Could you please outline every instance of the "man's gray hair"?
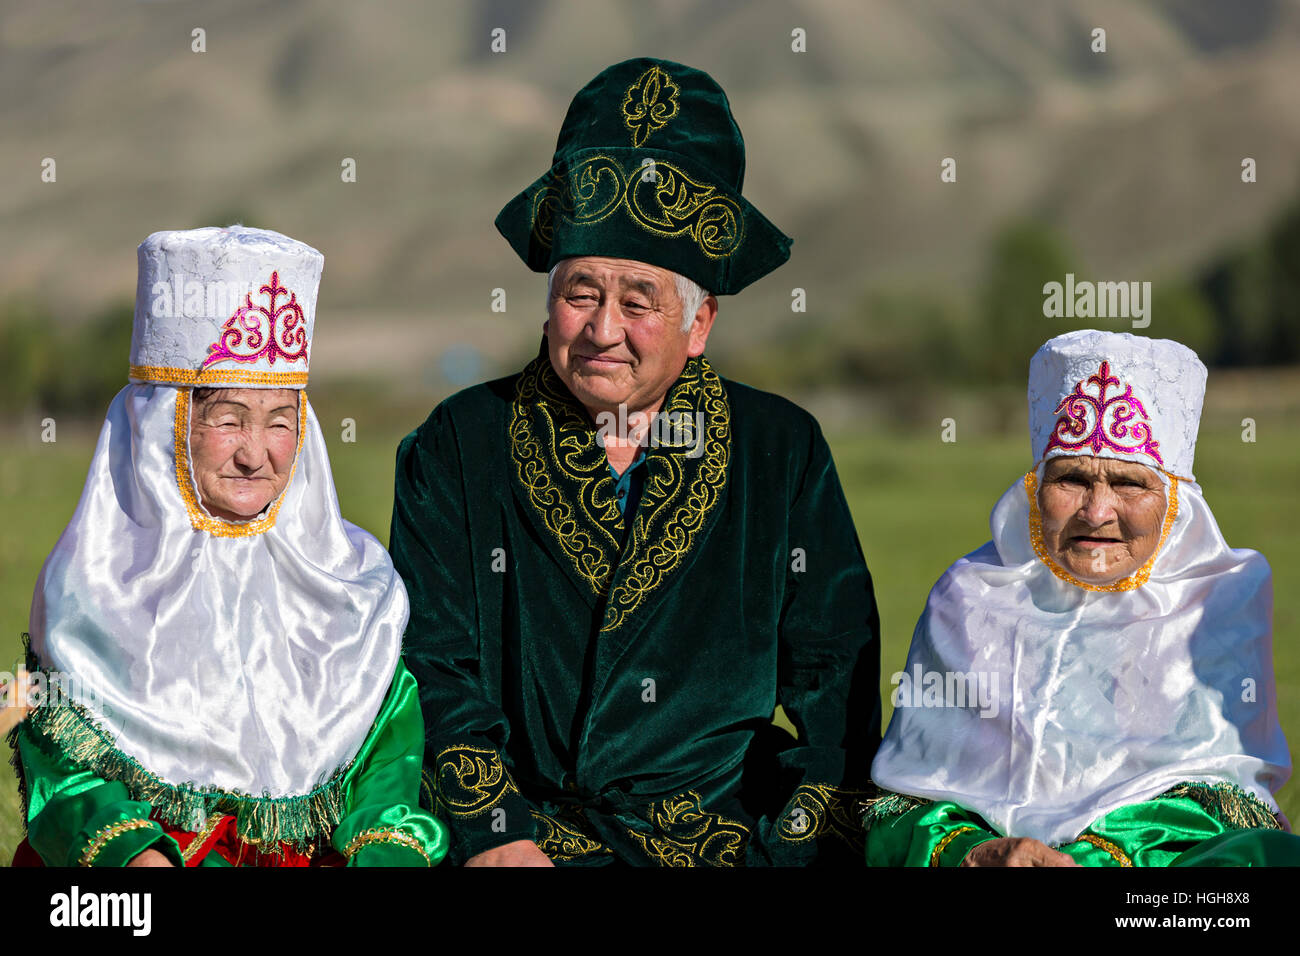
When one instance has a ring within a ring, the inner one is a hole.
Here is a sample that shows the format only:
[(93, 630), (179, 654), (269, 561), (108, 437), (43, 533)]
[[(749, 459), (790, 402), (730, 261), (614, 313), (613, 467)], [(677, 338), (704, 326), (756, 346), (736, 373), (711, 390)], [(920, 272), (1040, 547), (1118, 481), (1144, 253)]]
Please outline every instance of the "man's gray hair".
[[(692, 280), (675, 272), (669, 272), (673, 277), (675, 285), (683, 310), (683, 317), (681, 331), (689, 331), (699, 309), (710, 293)], [(553, 284), (555, 273), (561, 263), (557, 263), (548, 273), (546, 304), (548, 313), (553, 294)]]

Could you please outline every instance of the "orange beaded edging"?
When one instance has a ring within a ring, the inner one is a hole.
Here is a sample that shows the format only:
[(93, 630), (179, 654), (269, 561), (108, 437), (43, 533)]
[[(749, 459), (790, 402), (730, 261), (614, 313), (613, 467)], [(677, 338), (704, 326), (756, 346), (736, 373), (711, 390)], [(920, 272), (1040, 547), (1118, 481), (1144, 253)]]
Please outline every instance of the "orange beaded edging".
[(98, 831), (79, 859), (79, 865), (83, 867), (90, 867), (109, 842), (125, 833), (138, 829), (154, 827), (154, 822), (146, 818), (123, 821), (107, 826)]
[(129, 378), (144, 382), (198, 387), (224, 385), (241, 385), (282, 387), (305, 386), (308, 380), (308, 372), (278, 372), (238, 369), (211, 369), (197, 370), (180, 368), (129, 365)]
[(938, 867), (941, 855), (951, 842), (958, 836), (966, 832), (974, 832), (978, 828), (971, 826), (963, 826), (952, 830), (941, 839), (932, 852), (929, 863), (929, 867)]
[(352, 839), (342, 852), (345, 857), (350, 857), (364, 846), (377, 843), (386, 843), (404, 846), (417, 852), (425, 859), (426, 865), (430, 864), (429, 856), (416, 838), (400, 831), (384, 829), (366, 830)]
[(1114, 843), (1101, 837), (1091, 834), (1082, 834), (1076, 842), (1087, 842), (1106, 852), (1114, 859), (1118, 861), (1121, 867), (1132, 867), (1132, 863), (1129, 857)]
[(292, 483), (300, 457), (306, 426), (306, 413), (307, 397), (304, 389), (299, 395), (299, 425), (294, 462), (284, 489), (271, 505), (264, 516), (244, 523), (234, 523), (208, 515), (200, 508), (191, 474), (189, 458), (189, 441), (191, 406), (191, 389), (178, 389), (174, 433), (174, 457), (178, 487), (194, 529), (208, 532), (215, 537), (237, 538), (261, 534), (274, 526), (281, 504)]
[(1037, 500), (1037, 478), (1034, 470), (1025, 474), (1024, 484), (1029, 503), (1029, 531), (1031, 544), (1036, 554), (1057, 577), (1083, 589), (1099, 592), (1116, 592), (1132, 590), (1144, 585), (1148, 580), (1154, 564), (1166, 541), (1178, 512), (1178, 477), (1167, 474), (1170, 482), (1167, 506), (1159, 542), (1151, 557), (1132, 575), (1107, 585), (1094, 585), (1078, 579), (1052, 561), (1043, 542), (1042, 519)]

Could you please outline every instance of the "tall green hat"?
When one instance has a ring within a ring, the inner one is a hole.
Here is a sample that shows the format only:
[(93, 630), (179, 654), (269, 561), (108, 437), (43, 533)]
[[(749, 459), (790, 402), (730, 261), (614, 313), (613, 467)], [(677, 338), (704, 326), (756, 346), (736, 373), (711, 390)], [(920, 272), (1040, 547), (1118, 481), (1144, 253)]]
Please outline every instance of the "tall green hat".
[(745, 159), (743, 139), (723, 90), (707, 73), (673, 62), (648, 57), (624, 61), (602, 71), (574, 97), (560, 132), (551, 169), (509, 202), (497, 217), (495, 225), (531, 270), (545, 272), (567, 256), (603, 256), (641, 261), (685, 275), (714, 294), (733, 294), (788, 260), (791, 240), (741, 196)]

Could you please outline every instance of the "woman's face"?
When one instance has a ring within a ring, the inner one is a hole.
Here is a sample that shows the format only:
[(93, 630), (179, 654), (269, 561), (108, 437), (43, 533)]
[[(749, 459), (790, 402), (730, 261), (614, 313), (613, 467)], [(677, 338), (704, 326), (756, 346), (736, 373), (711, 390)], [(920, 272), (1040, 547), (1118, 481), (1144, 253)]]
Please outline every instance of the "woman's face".
[(222, 389), (216, 389), (203, 400), (195, 399), (191, 412), (190, 446), (192, 475), (204, 507), (214, 517), (238, 521), (256, 517), (285, 487), (293, 465), (298, 439), (298, 390), (289, 389)]
[(1084, 582), (1097, 585), (1110, 584), (1136, 572), (1154, 553), (1159, 542), (1166, 506), (1164, 486), (1156, 471), (1136, 463), (1100, 457), (1055, 457), (1047, 462), (1037, 497), (1042, 518), (1043, 542), (1049, 556), (1061, 567)]

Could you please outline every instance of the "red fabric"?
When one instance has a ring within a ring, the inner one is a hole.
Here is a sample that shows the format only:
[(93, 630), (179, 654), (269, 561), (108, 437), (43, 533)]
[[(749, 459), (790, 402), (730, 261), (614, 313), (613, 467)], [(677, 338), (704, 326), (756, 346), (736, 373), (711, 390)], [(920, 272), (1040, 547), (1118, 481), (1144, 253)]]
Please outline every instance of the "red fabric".
[(187, 867), (199, 866), (209, 853), (215, 852), (233, 866), (248, 866), (269, 867), (342, 866), (347, 860), (330, 848), (310, 855), (302, 852), (287, 843), (282, 843), (274, 850), (267, 850), (241, 840), (236, 833), (236, 817), (224, 814), (216, 827), (206, 834), (196, 852), (188, 854), (188, 849), (200, 834), (193, 831), (180, 830), (161, 820), (154, 818), (166, 832), (176, 840), (184, 855), (188, 855)]
[(28, 841), (25, 837), (17, 846), (11, 866), (16, 867), (44, 867), (44, 862), (40, 857), (31, 847)]
[[(346, 866), (346, 859), (331, 848), (327, 848), (310, 856), (294, 849), (290, 844), (282, 843), (276, 852), (265, 852), (239, 839), (236, 834), (235, 817), (226, 814), (185, 864), (190, 868), (200, 865), (207, 853), (216, 852), (233, 866)], [(43, 861), (25, 837), (17, 846), (12, 863), (12, 867), (45, 867)], [(154, 817), (165, 832), (174, 838), (184, 853), (199, 835), (195, 832), (177, 829)]]

